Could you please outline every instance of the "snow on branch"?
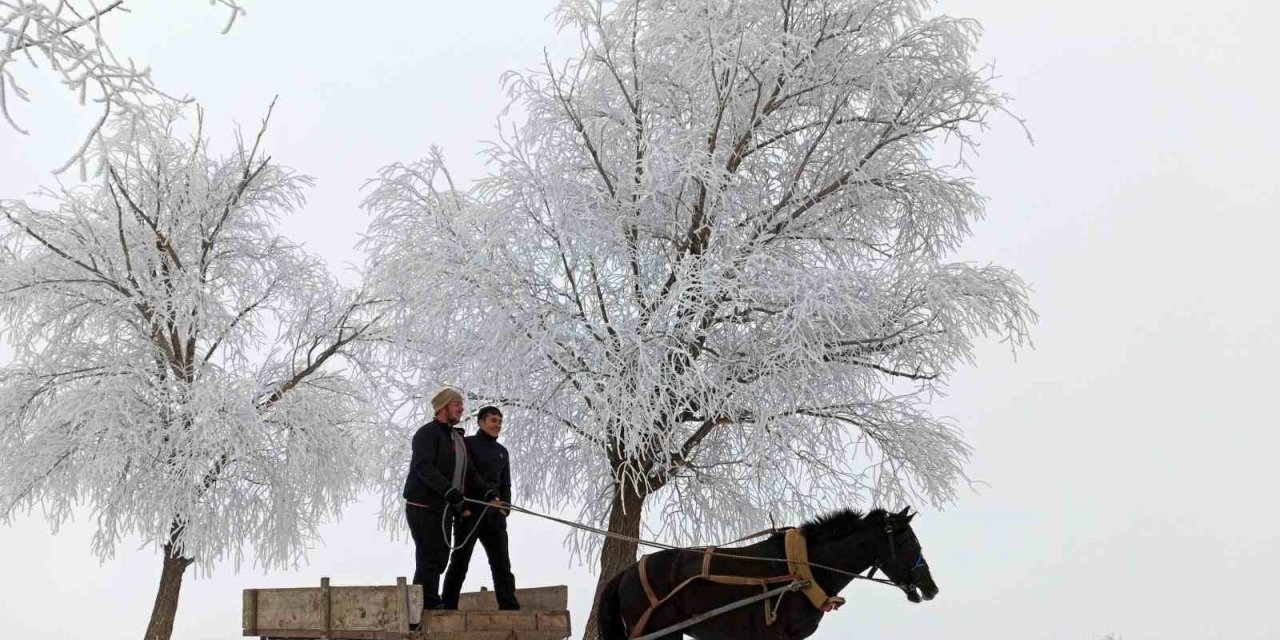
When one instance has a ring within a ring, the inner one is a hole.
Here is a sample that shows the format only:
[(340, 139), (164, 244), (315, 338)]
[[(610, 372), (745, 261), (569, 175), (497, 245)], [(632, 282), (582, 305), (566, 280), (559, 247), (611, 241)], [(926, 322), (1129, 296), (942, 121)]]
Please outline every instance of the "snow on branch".
[[(54, 173), (61, 173), (79, 164), (82, 177), (87, 173), (91, 145), (102, 142), (102, 129), (114, 115), (137, 119), (149, 106), (175, 100), (154, 86), (148, 67), (139, 67), (130, 59), (122, 59), (115, 54), (104, 31), (104, 21), (128, 10), (125, 0), (116, 0), (99, 7), (96, 3), (77, 0), (0, 0), (0, 38), (4, 42), (0, 52), (0, 114), (14, 130), (26, 134), (11, 113), (12, 100), (29, 101), (29, 95), (15, 75), (15, 65), (25, 61), (35, 68), (44, 62), (76, 96), (81, 106), (91, 102), (100, 105), (100, 116), (87, 133), (78, 148)], [(245, 11), (237, 0), (210, 0), (209, 4), (220, 5), (229, 12), (224, 34)]]
[(190, 140), (179, 136), (185, 110), (173, 106), (145, 112), (146, 120), (118, 117), (103, 131), (105, 172), (97, 185), (45, 193), (55, 206), (42, 210), (20, 201), (0, 201), (0, 332), (16, 351), (13, 362), (0, 370), (0, 520), (39, 507), (55, 529), (76, 508), (88, 508), (97, 522), (94, 552), (107, 558), (125, 536), (135, 536), (204, 565), (231, 557), (238, 565), (249, 548), (264, 567), (296, 563), (321, 521), (352, 499), (362, 479), (361, 454), (372, 421), (370, 380), (377, 368), (361, 358), (360, 350), (381, 339), (379, 303), (369, 292), (340, 286), (323, 261), (277, 233), (280, 216), (298, 209), (311, 180), (271, 160), (262, 149), (262, 132), (225, 157), (212, 156), (201, 126)]
[[(580, 33), (581, 55), (506, 79), (523, 116), (486, 149), (491, 173), (467, 188), (452, 183), (437, 152), (417, 163), (391, 165), (372, 183), (369, 282), (401, 302), (389, 314), (407, 387), (447, 383), (520, 410), (507, 432), (518, 468), (518, 483), (546, 506), (578, 508), (587, 520), (606, 522), (618, 494), (653, 497), (646, 525), (676, 541), (715, 541), (767, 524), (769, 513), (796, 518), (833, 505), (953, 500), (969, 451), (958, 428), (928, 412), (929, 399), (971, 355), (974, 339), (988, 337), (1023, 346), (1034, 318), (1023, 282), (1008, 269), (946, 262), (984, 210), (971, 181), (934, 157), (944, 141), (971, 151), (990, 114), (1005, 112), (1006, 101), (970, 61), (979, 29), (971, 21), (925, 15), (928, 1), (661, 2), (569, 0), (561, 4), (561, 24)], [(390, 477), (403, 465), (402, 454), (386, 456)]]

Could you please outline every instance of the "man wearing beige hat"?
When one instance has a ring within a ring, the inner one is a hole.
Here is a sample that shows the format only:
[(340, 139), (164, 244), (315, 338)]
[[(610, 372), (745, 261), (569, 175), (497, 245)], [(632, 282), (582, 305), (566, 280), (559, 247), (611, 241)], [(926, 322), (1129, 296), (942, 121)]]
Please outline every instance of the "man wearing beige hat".
[(403, 492), (406, 503), (406, 516), (415, 547), (416, 566), (413, 583), (423, 586), (423, 609), (437, 609), (442, 607), (439, 591), (440, 576), (444, 572), (450, 551), (448, 532), (451, 528), (453, 516), (464, 513), (463, 493), (482, 496), (489, 501), (497, 500), (499, 493), (481, 477), (468, 461), (462, 430), (456, 427), (464, 413), (464, 401), (462, 395), (452, 388), (444, 388), (432, 400), (434, 419), (417, 430), (412, 441), (412, 456)]

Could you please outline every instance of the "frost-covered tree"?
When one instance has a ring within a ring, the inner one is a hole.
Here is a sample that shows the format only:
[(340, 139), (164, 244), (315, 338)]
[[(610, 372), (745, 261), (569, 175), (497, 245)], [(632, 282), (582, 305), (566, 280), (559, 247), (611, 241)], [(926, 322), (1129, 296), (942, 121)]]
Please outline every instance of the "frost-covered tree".
[(105, 560), (126, 537), (154, 547), (164, 556), (156, 599), (145, 638), (169, 638), (185, 569), (231, 559), (238, 567), (248, 552), (264, 567), (294, 566), (322, 520), (353, 498), (361, 478), (360, 453), (371, 415), (365, 363), (352, 350), (372, 336), (378, 318), (367, 294), (339, 285), (321, 260), (277, 233), (279, 216), (298, 208), (310, 180), (262, 156), (261, 134), (222, 157), (213, 155), (202, 132), (180, 137), (185, 122), (177, 109), (153, 112), (147, 120), (108, 123), (104, 180), (95, 186), (44, 193), (49, 209), (18, 201), (0, 201), (0, 334), (14, 349), (13, 361), (0, 368), (0, 521), (40, 508), (54, 530), (77, 510), (89, 510), (96, 525), (91, 551)]
[[(941, 152), (963, 154), (1004, 99), (970, 60), (979, 29), (972, 21), (925, 15), (930, 3), (917, 0), (652, 0), (607, 2), (567, 0), (559, 8), (562, 24), (580, 34), (581, 56), (508, 78), (518, 117), (486, 151), (492, 172), (467, 189), (454, 185), (438, 155), (383, 170), (366, 204), (376, 215), (368, 240), (371, 280), (404, 300), (395, 317), (404, 356), (427, 378), (457, 385), (478, 397), (525, 409), (509, 433), (518, 477), (544, 506), (578, 508), (583, 518), (624, 536), (663, 535), (675, 542), (714, 541), (767, 525), (771, 513), (788, 519), (833, 505), (899, 503), (911, 497), (944, 505), (963, 481), (968, 449), (958, 428), (928, 411), (928, 401), (970, 357), (974, 338), (987, 336), (1022, 345), (1033, 317), (1022, 280), (1005, 268), (946, 262), (983, 211), (983, 199)], [(615, 537), (601, 547), (601, 581), (635, 560), (636, 544)]]
[[(88, 132), (78, 150), (57, 172), (62, 172), (79, 162), (83, 173), (91, 143), (100, 140), (102, 128), (113, 114), (138, 117), (150, 102), (171, 100), (153, 85), (148, 68), (140, 68), (130, 59), (121, 59), (113, 51), (103, 29), (104, 21), (128, 10), (125, 0), (116, 0), (99, 5), (86, 0), (0, 0), (0, 101), (0, 113), (12, 128), (21, 133), (27, 133), (13, 118), (9, 106), (12, 99), (28, 100), (28, 96), (14, 72), (15, 63), (27, 62), (34, 67), (45, 63), (67, 88), (75, 93), (82, 105), (90, 101), (100, 104), (100, 117)], [(229, 17), (224, 32), (230, 29), (236, 18), (245, 12), (237, 0), (210, 0), (209, 4), (220, 4), (229, 11)]]

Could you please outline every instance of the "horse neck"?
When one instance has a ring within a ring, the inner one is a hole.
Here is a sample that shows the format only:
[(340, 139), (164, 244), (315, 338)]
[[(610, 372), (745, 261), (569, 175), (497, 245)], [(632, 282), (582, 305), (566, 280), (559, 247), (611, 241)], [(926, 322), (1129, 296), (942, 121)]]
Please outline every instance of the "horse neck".
[[(864, 573), (874, 562), (874, 553), (870, 537), (874, 532), (869, 527), (837, 539), (825, 541), (817, 545), (810, 545), (808, 551), (810, 562), (831, 567), (852, 574)], [(835, 595), (852, 582), (854, 578), (850, 575), (829, 571), (815, 566), (812, 570), (816, 582), (830, 595)]]

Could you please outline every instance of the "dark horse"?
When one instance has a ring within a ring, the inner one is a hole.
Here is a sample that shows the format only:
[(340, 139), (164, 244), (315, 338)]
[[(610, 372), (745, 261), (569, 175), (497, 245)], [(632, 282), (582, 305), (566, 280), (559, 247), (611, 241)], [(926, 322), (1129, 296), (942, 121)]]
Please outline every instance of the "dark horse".
[[(877, 509), (865, 514), (852, 510), (838, 510), (801, 525), (814, 581), (832, 597), (853, 581), (853, 576), (875, 566), (913, 602), (932, 599), (939, 593), (909, 521), (915, 516), (906, 509), (896, 514)], [(686, 633), (700, 640), (797, 640), (810, 636), (825, 614), (800, 592), (786, 592), (763, 602), (746, 605), (665, 635), (660, 640), (678, 640)], [(724, 584), (697, 578), (653, 610), (641, 633), (646, 634), (661, 630), (717, 608), (761, 594), (765, 586)], [(599, 640), (625, 640), (650, 604), (636, 564), (625, 569), (604, 586), (598, 608)], [(715, 549), (709, 562), (709, 574), (764, 578), (788, 575), (785, 550), (784, 532), (748, 546)], [(704, 554), (702, 549), (663, 550), (647, 557), (645, 569), (653, 594), (662, 599), (678, 585), (703, 571)], [(766, 621), (766, 611), (776, 611), (776, 619), (769, 625)], [(840, 571), (834, 572), (815, 565), (824, 565)]]

